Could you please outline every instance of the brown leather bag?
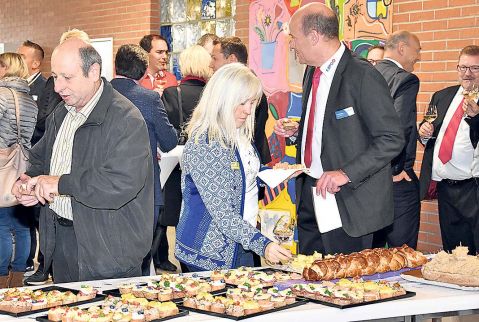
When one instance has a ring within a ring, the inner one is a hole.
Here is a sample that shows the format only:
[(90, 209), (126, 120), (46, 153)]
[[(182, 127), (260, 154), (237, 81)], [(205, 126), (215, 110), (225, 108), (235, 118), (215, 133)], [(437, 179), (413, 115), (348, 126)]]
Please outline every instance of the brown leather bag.
[(28, 166), (28, 158), (27, 153), (21, 143), (20, 126), (20, 113), (19, 109), (18, 98), (15, 91), (9, 88), (13, 95), (15, 104), (15, 113), (17, 129), (17, 142), (11, 146), (6, 148), (0, 149), (0, 207), (10, 207), (18, 204), (17, 200), (13, 194), (10, 193), (13, 185), (17, 180), (21, 174), (25, 172)]

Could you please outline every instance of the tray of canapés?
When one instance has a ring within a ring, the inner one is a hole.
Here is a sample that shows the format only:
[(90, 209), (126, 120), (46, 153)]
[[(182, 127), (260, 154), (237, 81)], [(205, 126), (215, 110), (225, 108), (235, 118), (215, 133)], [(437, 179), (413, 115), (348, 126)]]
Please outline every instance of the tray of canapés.
[(104, 291), (103, 293), (115, 296), (120, 296), (126, 294), (131, 294), (138, 298), (145, 298), (149, 300), (168, 301), (175, 301), (186, 296), (192, 296), (197, 294), (200, 292), (214, 292), (222, 290), (225, 288), (225, 282), (221, 280), (205, 280), (195, 277), (188, 277), (180, 275), (162, 274), (147, 282), (129, 282), (120, 284), (118, 289), (108, 290)]
[(230, 288), (220, 294), (214, 295), (210, 293), (202, 292), (193, 297), (186, 296), (179, 305), (191, 311), (230, 319), (239, 320), (270, 313), (298, 306), (307, 303), (306, 299), (296, 297), (290, 289), (285, 289), (281, 291), (274, 287), (268, 288), (262, 288), (254, 286), (246, 287), (243, 284), (243, 288)]
[(58, 306), (65, 306), (78, 305), (102, 300), (106, 296), (98, 294), (97, 290), (88, 285), (81, 285), (80, 290), (75, 290), (57, 286), (50, 286), (34, 290), (29, 288), (14, 288), (0, 289), (0, 314), (5, 314), (17, 317), (34, 314), (46, 311), (50, 308)]
[(346, 308), (365, 305), (406, 298), (415, 296), (415, 292), (406, 291), (398, 282), (376, 281), (364, 281), (358, 277), (354, 279), (341, 279), (336, 282), (328, 281), (324, 281), (320, 283), (296, 284), (291, 287), (293, 294), (306, 298), (312, 302), (343, 309)]
[(183, 309), (179, 309), (177, 305), (171, 301), (167, 302), (151, 301), (144, 298), (137, 298), (131, 294), (125, 294), (120, 298), (109, 295), (102, 304), (85, 308), (62, 306), (51, 308), (45, 316), (36, 317), (36, 320), (44, 322), (107, 322), (113, 321), (117, 322), (129, 322), (163, 321), (187, 315), (189, 312)]
[(210, 280), (214, 282), (220, 281), (224, 281), (227, 285), (238, 286), (245, 284), (250, 285), (260, 285), (260, 288), (265, 287), (271, 287), (276, 283), (291, 280), (301, 279), (302, 275), (295, 272), (291, 272), (272, 268), (265, 268), (257, 270), (247, 267), (240, 267), (236, 269), (224, 270), (216, 270), (211, 272)]

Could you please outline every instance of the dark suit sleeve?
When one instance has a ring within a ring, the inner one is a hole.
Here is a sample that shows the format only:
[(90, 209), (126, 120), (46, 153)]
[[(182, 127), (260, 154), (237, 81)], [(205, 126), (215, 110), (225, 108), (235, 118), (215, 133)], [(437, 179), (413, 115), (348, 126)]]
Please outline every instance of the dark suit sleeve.
[(474, 117), (470, 118), (466, 118), (465, 121), (469, 124), (470, 128), (470, 139), (474, 149), (476, 148), (479, 141), (479, 114)]
[(180, 130), (180, 123), (178, 110), (179, 108), (177, 91), (176, 87), (170, 87), (165, 89), (161, 98), (163, 104), (169, 120), (174, 127), (179, 133)]
[(369, 144), (366, 150), (343, 166), (343, 169), (350, 179), (354, 189), (367, 180), (371, 176), (390, 163), (393, 158), (399, 154), (403, 147), (405, 142), (398, 117), (395, 111), (389, 89), (383, 77), (375, 70), (370, 69), (364, 70), (362, 81), (360, 86), (358, 111), (362, 122), (369, 132), (370, 140)]
[(167, 152), (175, 148), (177, 144), (177, 134), (175, 129), (169, 121), (165, 108), (158, 93), (156, 93), (156, 108), (152, 108), (153, 114), (153, 118), (156, 141), (157, 141), (160, 148), (162, 152)]
[(260, 103), (255, 112), (255, 124), (254, 143), (260, 155), (262, 165), (271, 162), (271, 157), (267, 139), (265, 131), (266, 124), (268, 117), (268, 104), (266, 96), (263, 93)]
[(396, 93), (395, 97), (393, 97), (395, 110), (397, 112), (404, 130), (404, 136), (406, 141), (404, 159), (399, 161), (398, 167), (392, 170), (394, 175), (398, 174), (403, 170), (412, 170), (413, 168), (416, 154), (417, 140), (416, 116), (417, 114), (416, 101), (419, 88), (419, 80), (417, 76), (413, 74), (408, 74), (408, 76), (403, 80)]

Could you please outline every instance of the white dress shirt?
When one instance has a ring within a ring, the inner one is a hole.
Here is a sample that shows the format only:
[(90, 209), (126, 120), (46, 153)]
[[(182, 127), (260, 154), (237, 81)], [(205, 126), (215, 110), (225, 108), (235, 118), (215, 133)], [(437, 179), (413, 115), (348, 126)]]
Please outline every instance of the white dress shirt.
[(256, 227), (258, 211), (259, 211), (258, 198), (258, 188), (256, 179), (260, 168), (260, 161), (252, 144), (239, 144), (238, 148), (245, 175), (245, 188), (246, 186), (244, 204), (243, 219), (249, 223), (254, 227)]
[[(340, 60), (345, 50), (345, 46), (341, 43), (340, 47), (333, 56), (320, 67), (322, 73), (320, 77), (319, 87), (316, 93), (311, 93), (309, 95), (304, 124), (307, 126), (309, 117), (309, 112), (311, 103), (312, 95), (316, 94), (316, 104), (314, 120), (314, 126), (312, 144), (312, 161), (310, 169), (310, 177), (319, 178), (323, 172), (322, 164), (320, 158), (322, 146), (322, 134), (325, 110), (328, 97), (334, 75)], [(304, 165), (304, 154), (307, 131), (305, 127), (303, 133), (301, 150), (302, 162)]]
[(439, 131), (434, 148), (433, 156), (432, 179), (436, 181), (441, 181), (442, 179), (463, 180), (468, 179), (472, 177), (472, 166), (474, 150), (470, 140), (470, 128), (463, 118), (460, 123), (454, 143), (451, 160), (445, 164), (441, 162), (438, 156), (440, 147), (446, 130), (453, 115), (463, 98), (463, 88), (460, 86), (447, 111), (442, 125)]

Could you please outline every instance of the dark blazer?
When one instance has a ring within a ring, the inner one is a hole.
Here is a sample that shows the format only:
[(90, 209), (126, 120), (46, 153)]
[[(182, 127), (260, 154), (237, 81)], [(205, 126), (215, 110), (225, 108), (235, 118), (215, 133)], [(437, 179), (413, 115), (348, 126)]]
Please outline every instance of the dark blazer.
[[(459, 88), (459, 84), (454, 86), (448, 87), (433, 94), (430, 104), (436, 105), (438, 114), (436, 120), (432, 122), (434, 128), (433, 137), (426, 142), (420, 174), (420, 196), (422, 201), (426, 195), (431, 179), (434, 147), (436, 142), (436, 138), (440, 130), (449, 107)], [(466, 117), (466, 121), (471, 125), (471, 142), (476, 145), (478, 140), (473, 138), (478, 136), (477, 129), (477, 125), (479, 121), (479, 115), (469, 119)]]
[(254, 133), (253, 142), (259, 154), (261, 163), (266, 164), (272, 161), (269, 147), (268, 142), (265, 131), (266, 123), (268, 119), (268, 104), (267, 99), (264, 93), (263, 94), (259, 104), (255, 111), (255, 126)]
[(154, 179), (154, 193), (155, 205), (163, 205), (163, 200), (159, 178), (160, 171), (157, 156), (157, 145), (163, 152), (167, 152), (176, 147), (177, 141), (176, 131), (170, 123), (158, 93), (144, 88), (137, 84), (132, 79), (120, 78), (116, 78), (111, 81), (111, 86), (133, 103), (140, 111), (147, 125), (153, 161)]
[(392, 160), (391, 164), (393, 175), (399, 175), (404, 169), (411, 179), (418, 180), (413, 169), (416, 156), (417, 140), (418, 136), (416, 124), (417, 116), (416, 100), (419, 89), (419, 80), (417, 76), (399, 67), (393, 62), (389, 60), (381, 60), (375, 67), (383, 76), (388, 84), (394, 102), (394, 106), (402, 125), (406, 142), (400, 154)]
[(41, 96), (45, 88), (47, 80), (41, 73), (35, 79), (33, 83), (29, 84), (30, 90), (29, 94), (34, 98), (34, 100), (38, 102), (38, 100)]
[[(181, 184), (181, 172), (179, 164), (171, 173), (164, 187), (164, 192), (165, 204), (164, 211), (160, 220), (160, 224), (166, 226), (177, 226), (181, 208), (182, 199)], [(191, 116), (200, 99), (203, 89), (206, 84), (202, 79), (184, 79), (179, 86), (181, 90), (183, 117), (183, 121), (187, 122)], [(180, 128), (180, 119), (179, 110), (178, 91), (176, 86), (165, 89), (162, 96), (162, 100), (165, 106), (166, 111), (171, 122), (179, 134)]]
[(52, 113), (55, 108), (62, 100), (59, 94), (54, 91), (54, 81), (53, 77), (49, 77), (46, 82), (44, 89), (37, 101), (38, 110), (37, 121), (31, 141), (32, 146), (40, 140), (43, 135), (45, 131), (45, 123), (48, 116)]
[[(390, 161), (401, 151), (405, 143), (397, 114), (394, 110), (393, 102), (385, 80), (377, 70), (367, 62), (354, 58), (347, 48), (338, 64), (332, 83), (327, 101), (323, 126), (322, 149), (321, 156), (313, 155), (313, 158), (320, 157), (324, 171), (342, 169), (352, 181), (341, 187), (340, 191), (335, 194), (344, 230), (352, 237), (357, 237), (371, 233), (391, 224), (393, 220), (393, 199)], [(303, 97), (302, 116), (299, 129), (297, 151), (297, 162), (301, 163), (301, 148), (308, 97), (310, 93), (314, 67), (308, 66), (306, 70), (303, 85)], [(352, 106), (355, 115), (336, 120), (336, 112)], [(300, 199), (302, 181), (304, 177), (297, 178), (297, 192)]]

